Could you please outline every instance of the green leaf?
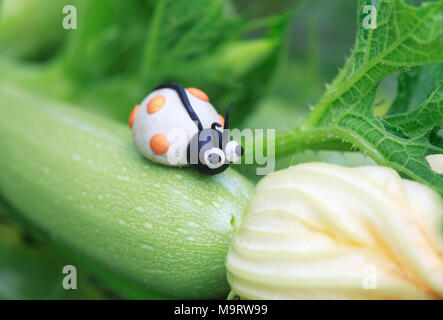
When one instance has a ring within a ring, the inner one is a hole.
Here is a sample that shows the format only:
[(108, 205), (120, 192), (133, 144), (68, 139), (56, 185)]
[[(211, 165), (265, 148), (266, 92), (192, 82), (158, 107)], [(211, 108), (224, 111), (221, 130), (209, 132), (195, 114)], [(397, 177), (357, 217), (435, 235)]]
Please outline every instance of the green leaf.
[[(286, 32), (293, 11), (247, 22), (244, 16), (237, 14), (231, 3), (220, 0), (203, 0), (181, 1), (164, 0), (158, 1), (137, 0), (131, 1), (109, 0), (85, 0), (76, 2), (79, 29), (62, 32), (66, 39), (64, 46), (60, 46), (60, 54), (44, 65), (24, 65), (12, 66), (6, 61), (7, 69), (1, 71), (5, 77), (18, 79), (25, 86), (31, 89), (35, 88), (56, 99), (61, 99), (125, 123), (133, 106), (138, 103), (158, 84), (168, 81), (178, 82), (186, 86), (196, 86), (207, 92), (216, 108), (222, 114), (232, 100), (236, 102), (236, 114), (231, 120), (235, 127), (255, 108), (256, 104), (266, 93), (276, 71), (285, 57), (286, 47)], [(44, 6), (48, 16), (56, 16), (59, 24), (63, 20), (59, 0), (45, 0), (45, 4), (56, 1), (58, 6)], [(43, 38), (37, 33), (33, 33), (32, 40)], [(15, 33), (4, 30), (9, 38)], [(4, 48), (12, 48), (8, 39)], [(21, 44), (31, 44), (32, 41), (20, 41)]]
[(408, 111), (410, 103), (418, 81), (418, 77), (420, 73), (421, 67), (415, 67), (410, 71), (406, 71), (399, 74), (397, 80), (398, 87), (397, 90), (397, 95), (395, 99), (389, 109), (387, 114), (395, 114)]
[[(243, 41), (243, 50), (238, 50), (226, 51), (226, 57), (230, 57), (237, 56), (235, 64), (232, 60), (224, 69), (223, 65), (215, 64), (216, 73), (220, 84), (217, 89), (219, 93), (223, 114), (230, 101), (235, 101), (236, 105), (236, 110), (233, 123), (234, 126), (238, 126), (241, 122), (236, 119), (244, 119), (250, 115), (255, 109), (260, 100), (269, 93), (269, 89), (273, 86), (278, 73), (287, 65), (288, 46), (287, 42), (290, 22), (293, 15), (294, 10), (290, 10), (284, 14), (272, 17), (272, 19), (267, 20), (262, 25), (267, 31), (264, 37), (255, 40)], [(242, 64), (242, 68), (238, 67)]]
[(152, 16), (152, 8), (141, 1), (131, 1), (130, 4), (124, 1), (114, 0), (83, 0), (78, 3), (78, 29), (69, 31), (69, 37), (62, 60), (64, 69), (72, 78), (81, 82), (89, 82), (117, 73), (134, 71), (139, 69), (137, 63), (141, 57), (141, 52), (143, 45), (142, 40), (146, 32), (146, 25)]
[(389, 115), (401, 113), (412, 110), (425, 100), (426, 100), (431, 93), (435, 90), (436, 85), (443, 77), (443, 63), (436, 63), (434, 64), (427, 65), (420, 67), (415, 67), (410, 70), (400, 73), (397, 79), (398, 84), (397, 97), (389, 109), (387, 114)]
[(412, 111), (404, 113), (386, 117), (386, 122), (391, 126), (395, 128), (399, 128), (404, 132), (411, 133), (415, 133), (425, 129), (432, 128), (443, 123), (443, 80), (441, 80), (438, 85), (425, 102)]
[(182, 68), (185, 62), (190, 62), (204, 53), (208, 53), (225, 42), (228, 37), (233, 38), (233, 32), (237, 23), (234, 18), (229, 18), (225, 12), (224, 2), (220, 0), (207, 0), (189, 1), (159, 0), (155, 6), (153, 17), (149, 26), (147, 40), (143, 48), (143, 56), (140, 70), (142, 79), (146, 88), (152, 88), (174, 74), (173, 70)]
[(443, 148), (443, 126), (439, 126), (441, 127), (437, 127), (431, 132), (430, 136), (430, 140), (432, 144), (441, 148)]
[[(442, 14), (443, 2), (424, 3), (420, 8), (410, 6), (399, 0), (381, 0), (377, 8), (377, 28), (367, 30), (362, 27), (363, 13), (363, 5), (372, 4), (368, 1), (359, 1), (358, 28), (356, 44), (351, 55), (347, 60), (344, 67), (337, 76), (301, 127), (279, 134), (277, 144), (277, 153), (285, 154), (299, 147), (301, 142), (310, 140), (311, 146), (337, 140), (349, 143), (375, 160), (378, 164), (392, 167), (405, 176), (430, 186), (443, 195), (443, 176), (433, 172), (425, 159), (427, 155), (443, 152), (440, 147), (432, 145), (429, 141), (430, 129), (441, 122), (441, 87), (436, 80), (430, 83), (433, 93), (425, 100), (420, 100), (420, 107), (408, 113), (391, 118), (392, 126), (385, 126), (384, 120), (374, 116), (373, 109), (376, 90), (381, 81), (389, 75), (412, 67), (443, 61)], [(427, 91), (422, 84), (417, 83), (415, 89)], [(414, 135), (408, 135), (407, 132), (414, 132)], [(409, 110), (409, 107), (400, 110)]]
[(293, 13), (291, 12), (269, 18), (263, 23), (257, 23), (254, 27), (266, 30), (264, 35), (254, 39), (243, 40), (243, 33), (257, 30), (249, 30), (250, 25), (246, 25), (242, 18), (229, 12), (225, 1), (219, 0), (176, 1), (171, 0), (162, 0), (157, 2), (143, 51), (143, 57), (140, 69), (143, 94), (148, 90), (165, 81), (179, 82), (186, 86), (200, 87), (209, 94), (211, 101), (222, 114), (232, 100), (241, 112), (232, 118), (234, 126), (238, 124), (238, 119), (243, 119), (254, 108), (256, 103), (265, 93), (279, 64), (284, 57), (287, 26)]

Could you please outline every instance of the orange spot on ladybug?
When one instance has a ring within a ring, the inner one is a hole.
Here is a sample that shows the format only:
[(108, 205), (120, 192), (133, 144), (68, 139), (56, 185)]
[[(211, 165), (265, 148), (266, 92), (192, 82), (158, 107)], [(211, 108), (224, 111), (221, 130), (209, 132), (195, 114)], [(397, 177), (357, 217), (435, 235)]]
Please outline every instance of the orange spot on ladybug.
[(204, 101), (209, 102), (209, 98), (207, 94), (201, 90), (197, 88), (192, 87), (188, 87), (190, 88), (187, 88), (188, 92), (194, 96)]
[(129, 126), (132, 130), (134, 120), (135, 118), (135, 116), (140, 106), (137, 103), (137, 106), (136, 104), (130, 114), (128, 122), (129, 124)]
[(225, 120), (223, 116), (219, 114), (218, 116), (219, 122), (222, 126), (223, 128)]
[(169, 143), (167, 137), (163, 134), (156, 134), (151, 138), (150, 143), (150, 145), (154, 153), (159, 154), (163, 154), (167, 151), (169, 147)]
[(147, 105), (147, 112), (150, 114), (152, 114), (159, 111), (164, 105), (166, 101), (166, 100), (165, 96), (161, 95), (157, 95), (150, 100), (149, 101)]

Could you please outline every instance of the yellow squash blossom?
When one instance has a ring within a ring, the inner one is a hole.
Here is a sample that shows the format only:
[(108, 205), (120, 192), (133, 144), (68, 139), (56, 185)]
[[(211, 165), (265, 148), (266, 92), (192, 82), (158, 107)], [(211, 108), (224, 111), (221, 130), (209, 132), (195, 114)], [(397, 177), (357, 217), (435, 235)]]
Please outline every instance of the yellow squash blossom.
[(295, 166), (269, 175), (258, 184), (255, 194), (243, 219), (236, 227), (236, 233), (227, 258), (228, 279), (234, 293), (246, 299), (443, 299), (443, 206), (441, 197), (428, 187), (413, 181), (402, 179), (393, 169), (375, 166), (350, 168), (321, 163), (309, 163)]

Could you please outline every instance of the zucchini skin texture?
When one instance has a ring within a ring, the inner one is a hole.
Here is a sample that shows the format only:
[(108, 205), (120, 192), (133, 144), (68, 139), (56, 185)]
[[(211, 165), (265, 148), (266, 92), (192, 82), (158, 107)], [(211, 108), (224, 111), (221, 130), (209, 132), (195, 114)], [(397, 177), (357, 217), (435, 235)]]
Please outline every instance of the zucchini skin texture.
[(253, 185), (232, 169), (213, 177), (203, 176), (188, 169), (172, 168), (156, 164), (145, 159), (136, 150), (128, 127), (84, 110), (28, 92), (13, 84), (0, 81), (0, 193), (34, 224), (47, 232), (53, 241), (67, 246), (68, 250), (79, 252), (90, 260), (145, 288), (147, 292), (174, 298), (221, 298), (229, 292), (224, 262), (233, 234), (232, 220), (240, 218), (252, 194)]

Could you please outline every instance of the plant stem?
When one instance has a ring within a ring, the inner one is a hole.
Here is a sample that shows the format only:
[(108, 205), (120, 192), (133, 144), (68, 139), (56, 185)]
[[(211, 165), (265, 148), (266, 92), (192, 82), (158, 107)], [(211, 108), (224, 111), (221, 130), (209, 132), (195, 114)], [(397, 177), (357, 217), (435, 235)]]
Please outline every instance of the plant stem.
[(348, 151), (352, 151), (352, 144), (344, 141), (343, 139), (335, 134), (334, 130), (327, 128), (320, 128), (306, 127), (302, 126), (280, 132), (276, 134), (276, 157), (284, 156), (296, 152), (306, 150), (327, 150)]

